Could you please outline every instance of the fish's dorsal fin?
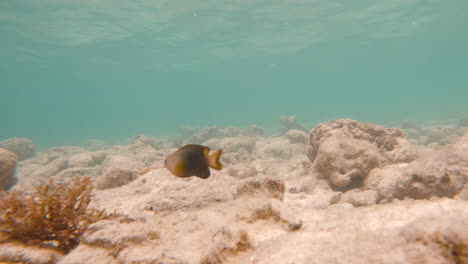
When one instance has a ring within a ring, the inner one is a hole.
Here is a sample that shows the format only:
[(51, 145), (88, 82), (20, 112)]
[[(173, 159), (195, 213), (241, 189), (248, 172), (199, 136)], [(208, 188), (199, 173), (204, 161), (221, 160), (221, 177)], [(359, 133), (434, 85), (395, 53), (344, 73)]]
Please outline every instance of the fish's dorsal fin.
[(190, 144), (186, 145), (180, 148), (179, 150), (188, 149), (195, 149), (200, 150), (204, 152), (205, 148), (208, 148), (210, 151), (210, 148), (208, 147), (196, 144)]
[(202, 149), (203, 147), (203, 146), (195, 144), (187, 144), (189, 145), (184, 145), (184, 146), (180, 148), (180, 150), (185, 149)]
[(180, 148), (180, 150), (191, 149), (196, 149), (202, 151), (204, 153), (205, 157), (208, 157), (211, 150), (209, 147), (195, 144), (189, 144)]
[(222, 165), (219, 161), (220, 158), (222, 153), (222, 150), (219, 150), (212, 154), (213, 155), (208, 156), (208, 165), (212, 168), (217, 170), (221, 170), (222, 169)]

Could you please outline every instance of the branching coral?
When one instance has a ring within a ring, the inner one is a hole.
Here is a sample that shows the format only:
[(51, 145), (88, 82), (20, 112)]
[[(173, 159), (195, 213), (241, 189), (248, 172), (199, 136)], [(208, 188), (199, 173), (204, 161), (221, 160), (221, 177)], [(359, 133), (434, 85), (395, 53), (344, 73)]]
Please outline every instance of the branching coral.
[(20, 241), (28, 244), (52, 247), (66, 253), (78, 245), (80, 240), (80, 237), (89, 225), (99, 220), (109, 217), (110, 216), (103, 211), (88, 209), (91, 198), (92, 185), (89, 177), (78, 178), (69, 185), (61, 184), (54, 186), (51, 182), (38, 186), (35, 192), (30, 194), (25, 194), (14, 192), (0, 194), (0, 239), (2, 242), (11, 241)]

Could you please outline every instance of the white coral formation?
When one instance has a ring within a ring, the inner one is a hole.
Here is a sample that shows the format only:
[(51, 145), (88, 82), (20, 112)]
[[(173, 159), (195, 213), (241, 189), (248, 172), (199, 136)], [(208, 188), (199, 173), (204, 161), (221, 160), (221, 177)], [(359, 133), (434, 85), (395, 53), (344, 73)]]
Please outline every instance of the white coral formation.
[(401, 199), (408, 197), (418, 199), (426, 199), (434, 196), (441, 197), (453, 197), (462, 191), (468, 180), (468, 134), (462, 137), (454, 144), (449, 145), (437, 151), (429, 153), (408, 164), (398, 164), (374, 170), (366, 180), (365, 184), (366, 188), (376, 190), (379, 196), (379, 201), (388, 202), (394, 199)]
[(310, 131), (310, 144), (308, 150), (308, 156), (314, 167), (323, 177), (330, 180), (330, 183), (337, 187), (346, 188), (352, 188), (352, 185), (361, 185), (372, 169), (399, 162), (408, 162), (415, 159), (418, 154), (409, 144), (405, 139), (402, 131), (395, 128), (385, 128), (381, 126), (368, 123), (364, 124), (350, 119), (340, 119), (320, 124)]

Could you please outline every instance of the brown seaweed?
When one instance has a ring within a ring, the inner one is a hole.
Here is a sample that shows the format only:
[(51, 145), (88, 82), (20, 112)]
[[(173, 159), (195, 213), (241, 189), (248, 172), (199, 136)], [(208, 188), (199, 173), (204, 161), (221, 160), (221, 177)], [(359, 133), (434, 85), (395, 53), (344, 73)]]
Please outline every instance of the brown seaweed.
[(88, 209), (91, 199), (92, 184), (89, 177), (75, 179), (71, 184), (67, 185), (63, 184), (53, 185), (52, 181), (46, 184), (39, 185), (33, 193), (7, 192), (0, 193), (0, 242), (5, 242), (16, 241), (31, 245), (55, 248), (65, 253), (69, 252), (79, 244), (81, 236), (89, 225), (110, 216), (103, 211), (98, 210)]

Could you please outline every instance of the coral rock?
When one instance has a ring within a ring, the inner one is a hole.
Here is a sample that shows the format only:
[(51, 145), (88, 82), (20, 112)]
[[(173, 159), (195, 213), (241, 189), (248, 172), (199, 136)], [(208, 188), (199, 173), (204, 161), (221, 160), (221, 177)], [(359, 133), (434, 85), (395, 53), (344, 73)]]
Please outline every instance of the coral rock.
[(227, 153), (223, 152), (223, 153), (220, 160), (224, 167), (226, 167), (237, 164), (238, 163), (247, 162), (251, 162), (252, 158), (248, 151), (244, 149), (240, 149), (236, 152), (229, 152)]
[(270, 198), (282, 200), (284, 196), (285, 190), (285, 186), (282, 180), (271, 177), (262, 177), (260, 178), (248, 179), (238, 185), (236, 193), (236, 197), (247, 195), (250, 197), (257, 197)]
[(0, 190), (7, 190), (11, 187), (16, 183), (16, 179), (15, 175), (14, 175), (17, 163), (18, 158), (16, 154), (13, 152), (9, 150), (0, 148)]
[(468, 180), (468, 133), (456, 143), (445, 147), (437, 151), (429, 153), (408, 164), (396, 164), (381, 168), (375, 169), (370, 173), (364, 184), (365, 188), (377, 191), (378, 195), (378, 200), (384, 202), (389, 202), (393, 199), (402, 199), (406, 197), (417, 199), (426, 199), (433, 196), (442, 197), (453, 197), (461, 192)]
[(46, 153), (35, 153), (37, 154), (33, 157), (28, 159), (27, 161), (21, 163), (25, 164), (32, 164), (47, 165), (51, 160), (48, 154)]
[(165, 152), (156, 150), (152, 147), (148, 145), (146, 146), (141, 147), (134, 151), (134, 156), (137, 160), (142, 162), (146, 166), (150, 166), (156, 162), (165, 158), (166, 155)]
[[(19, 243), (6, 243), (0, 245), (0, 259), (0, 263), (24, 263), (45, 264), (55, 263), (60, 260), (63, 256), (63, 254), (55, 250), (24, 245)], [(2, 262), (1, 261), (6, 261)]]
[(126, 184), (134, 180), (139, 176), (139, 172), (143, 169), (143, 165), (138, 162), (132, 158), (126, 156), (118, 155), (109, 155), (103, 162), (101, 166), (102, 172), (103, 174), (97, 179), (96, 184), (96, 189), (106, 189), (118, 187)]
[(96, 163), (98, 164), (102, 163), (109, 154), (109, 151), (103, 150), (97, 150), (99, 151), (90, 152), (90, 154)]
[(121, 263), (114, 258), (111, 254), (112, 253), (102, 248), (89, 246), (85, 245), (79, 245), (77, 248), (62, 258), (60, 260), (57, 264), (97, 264), (95, 263), (104, 264), (117, 264)]
[(257, 170), (255, 167), (248, 163), (239, 163), (241, 164), (237, 164), (228, 168), (227, 167), (227, 172), (229, 175), (240, 179), (250, 177), (257, 176)]
[(96, 180), (96, 189), (101, 190), (107, 189), (114, 188), (127, 184), (132, 181), (138, 177), (138, 173), (127, 170), (118, 168), (112, 168), (108, 170), (101, 176)]
[(57, 159), (52, 161), (40, 169), (39, 169), (33, 174), (35, 177), (44, 178), (48, 178), (57, 174), (63, 170), (67, 168), (68, 164), (67, 162), (68, 161), (63, 158), (59, 158)]
[(133, 220), (129, 220), (124, 222), (113, 220), (104, 220), (90, 226), (87, 232), (82, 236), (82, 243), (89, 246), (100, 247), (104, 247), (109, 250), (109, 249), (129, 246), (141, 243), (152, 237), (156, 240), (159, 234), (156, 226), (151, 229), (145, 228), (141, 228), (142, 223)]
[(52, 177), (58, 174), (63, 170), (67, 168), (67, 160), (64, 158), (59, 158), (52, 161), (45, 165), (33, 164), (25, 164), (18, 168), (16, 174), (19, 181), (18, 186), (15, 186), (15, 189), (25, 191), (29, 191), (33, 189), (36, 185), (41, 183), (45, 183)]
[(92, 179), (96, 179), (100, 174), (101, 170), (99, 166), (96, 166), (92, 167), (76, 167), (70, 168), (63, 170), (51, 178), (57, 183), (65, 183), (70, 181), (78, 177), (89, 177)]
[(219, 149), (223, 149), (223, 153), (236, 152), (240, 152), (244, 150), (245, 150), (249, 153), (251, 153), (255, 150), (256, 143), (255, 139), (246, 137), (237, 137), (233, 138), (213, 139), (211, 139), (203, 143), (203, 145), (208, 146), (213, 150)]
[(177, 211), (193, 209), (199, 209), (215, 203), (225, 202), (233, 199), (237, 180), (229, 176), (213, 175), (209, 178), (205, 180), (194, 177), (186, 179), (182, 179), (169, 175), (166, 176), (158, 175), (159, 186), (154, 189), (151, 194), (151, 199), (144, 204), (145, 210), (153, 212), (159, 215), (167, 215)]
[(219, 138), (224, 137), (224, 133), (217, 127), (216, 126), (212, 126), (205, 129), (201, 131), (194, 135), (190, 136), (187, 140), (190, 144), (201, 144), (206, 141), (213, 138)]
[(287, 132), (286, 131), (285, 137), (291, 142), (289, 143), (300, 144), (305, 144), (308, 142), (308, 138), (307, 134), (303, 131), (295, 129), (292, 129)]
[(71, 156), (70, 157), (68, 160), (68, 167), (90, 167), (95, 165), (97, 163), (96, 162), (91, 154), (87, 152), (82, 152), (84, 153), (75, 154)]
[(385, 203), (390, 202), (394, 199), (401, 199), (405, 198), (407, 192), (406, 190), (410, 183), (410, 178), (405, 175), (403, 169), (408, 164), (403, 163), (401, 164), (394, 164), (380, 168), (376, 168), (371, 171), (366, 179), (364, 183), (365, 189), (375, 190), (377, 193), (377, 201)]
[(357, 189), (353, 189), (353, 190), (348, 191), (341, 195), (341, 197), (339, 201), (339, 203), (349, 203), (357, 207), (364, 206), (368, 206), (376, 204), (377, 200), (377, 192), (373, 190), (368, 190), (362, 191)]
[[(311, 220), (317, 227), (313, 226), (293, 235), (282, 235), (258, 245), (247, 257), (235, 262), (240, 264), (255, 263), (261, 264), (300, 263), (349, 263), (353, 264), (364, 263), (466, 263), (468, 237), (466, 205), (461, 202), (443, 200), (437, 203), (433, 203), (426, 201), (396, 204), (378, 207), (347, 209), (340, 205), (339, 210), (326, 210), (327, 216), (316, 220)], [(321, 214), (315, 210), (314, 215)]]
[(299, 155), (305, 155), (307, 148), (305, 144), (292, 144), (287, 138), (281, 137), (277, 137), (279, 138), (264, 139), (258, 142), (257, 143), (257, 148), (256, 157), (260, 156), (262, 158), (273, 158), (278, 159), (278, 161), (290, 159), (294, 156)]
[(320, 149), (314, 163), (314, 168), (321, 173), (322, 177), (329, 180), (331, 184), (337, 187), (346, 188), (359, 187), (360, 183), (365, 179), (370, 171), (375, 168), (385, 164), (385, 159), (380, 153), (377, 147), (367, 141), (356, 139), (343, 139), (335, 137), (330, 137), (323, 141), (320, 146)]
[(87, 150), (81, 147), (73, 146), (64, 146), (60, 147), (55, 147), (50, 149), (47, 153), (49, 157), (50, 160), (54, 160), (60, 158), (67, 158), (75, 154), (84, 153), (82, 152), (87, 152)]
[(314, 163), (314, 168), (321, 173), (323, 178), (329, 179), (333, 185), (342, 188), (351, 188), (360, 186), (372, 169), (389, 164), (401, 162), (408, 162), (415, 159), (418, 155), (418, 152), (412, 148), (404, 138), (404, 134), (400, 129), (390, 128), (385, 128), (378, 125), (368, 123), (364, 124), (350, 119), (340, 119), (321, 124), (310, 131), (310, 145), (308, 149), (308, 156), (310, 161)]
[(338, 202), (340, 198), (341, 193), (336, 191), (334, 191), (329, 187), (328, 183), (323, 180), (318, 180), (317, 185), (313, 190), (311, 194), (307, 199), (308, 206), (318, 209), (323, 209), (328, 207), (332, 204), (334, 204)]
[(468, 179), (468, 133), (456, 143), (448, 146), (440, 150), (424, 156), (412, 162), (404, 169), (404, 173), (410, 178), (410, 183), (407, 192), (407, 196), (418, 199), (427, 198), (432, 196), (445, 197), (452, 197), (460, 192), (465, 185)]
[(17, 155), (19, 160), (23, 160), (29, 158), (33, 156), (35, 151), (34, 152), (35, 147), (31, 139), (25, 138), (19, 138), (15, 137), (0, 142), (0, 148), (4, 148), (12, 151)]
[(137, 135), (130, 140), (130, 144), (129, 144), (131, 149), (135, 149), (140, 148), (145, 146), (149, 146), (153, 148), (153, 149), (157, 149), (158, 141), (155, 139), (149, 138), (143, 135)]

